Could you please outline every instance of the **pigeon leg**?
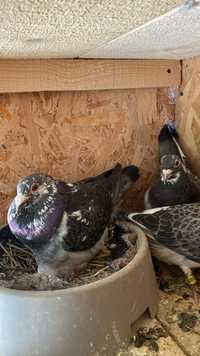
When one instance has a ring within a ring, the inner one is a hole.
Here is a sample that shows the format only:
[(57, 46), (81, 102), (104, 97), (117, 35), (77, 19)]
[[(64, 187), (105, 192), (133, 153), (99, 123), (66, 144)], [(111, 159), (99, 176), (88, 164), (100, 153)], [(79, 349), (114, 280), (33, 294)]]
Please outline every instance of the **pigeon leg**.
[(187, 282), (190, 286), (193, 286), (197, 284), (197, 281), (194, 275), (190, 272), (190, 274), (189, 272), (186, 276), (186, 280)]
[(183, 267), (182, 269), (185, 274), (186, 278), (186, 282), (190, 287), (192, 291), (192, 293), (193, 299), (195, 304), (198, 304), (199, 302), (198, 290), (197, 285), (197, 281), (190, 268), (186, 267)]
[(192, 295), (194, 302), (195, 305), (198, 305), (199, 303), (199, 295), (197, 285), (191, 285)]

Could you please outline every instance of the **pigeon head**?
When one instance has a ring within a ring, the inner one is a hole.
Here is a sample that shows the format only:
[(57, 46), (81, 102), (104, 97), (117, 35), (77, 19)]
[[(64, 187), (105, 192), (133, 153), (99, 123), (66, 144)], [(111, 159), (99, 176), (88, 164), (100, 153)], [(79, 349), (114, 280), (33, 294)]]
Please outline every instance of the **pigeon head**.
[(183, 163), (180, 157), (176, 155), (168, 154), (170, 155), (166, 155), (161, 158), (161, 180), (165, 183), (173, 184), (177, 182), (179, 179), (183, 171), (184, 172), (185, 171)]
[(17, 186), (17, 194), (10, 206), (8, 212), (8, 223), (13, 234), (26, 240), (33, 240), (42, 237), (43, 239), (51, 235), (61, 221), (63, 212), (63, 201), (58, 191), (57, 181), (50, 176), (39, 174), (34, 174), (20, 180)]
[(16, 207), (19, 208), (20, 206), (25, 204), (27, 206), (30, 204), (34, 205), (34, 204), (39, 202), (40, 201), (44, 200), (45, 197), (54, 195), (57, 191), (56, 181), (52, 178), (49, 176), (44, 175), (40, 174), (33, 174), (33, 175), (26, 177), (19, 181), (19, 182), (17, 186), (17, 195), (15, 199)]

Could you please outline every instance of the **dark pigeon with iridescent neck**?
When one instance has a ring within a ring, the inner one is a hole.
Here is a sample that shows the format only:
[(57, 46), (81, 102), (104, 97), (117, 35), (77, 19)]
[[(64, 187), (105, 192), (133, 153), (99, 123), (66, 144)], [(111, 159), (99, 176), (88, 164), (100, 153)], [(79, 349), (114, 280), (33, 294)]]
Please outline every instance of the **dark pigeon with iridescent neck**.
[(171, 122), (163, 126), (160, 132), (159, 136), (160, 158), (160, 176), (146, 192), (144, 201), (146, 209), (185, 203), (185, 204), (200, 201), (200, 182), (199, 178), (192, 174), (185, 156), (180, 146), (179, 137), (174, 125)]
[(15, 236), (32, 250), (37, 262), (39, 272), (54, 272), (70, 273), (80, 269), (102, 249), (107, 235), (107, 229), (116, 210), (121, 200), (122, 193), (139, 177), (139, 171), (137, 167), (133, 166), (122, 168), (119, 163), (112, 169), (107, 171), (96, 177), (89, 178), (76, 183), (67, 183), (54, 179), (49, 176), (41, 174), (34, 174), (24, 178), (17, 184), (17, 194), (10, 206), (8, 213), (8, 222), (10, 229)]

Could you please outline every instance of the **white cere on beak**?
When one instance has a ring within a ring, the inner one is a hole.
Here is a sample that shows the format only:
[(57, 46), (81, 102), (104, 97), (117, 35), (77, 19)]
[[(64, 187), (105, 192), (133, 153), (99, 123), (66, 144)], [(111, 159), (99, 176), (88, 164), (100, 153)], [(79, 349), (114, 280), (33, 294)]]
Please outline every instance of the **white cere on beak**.
[(21, 194), (17, 194), (17, 196), (15, 198), (15, 203), (17, 208), (24, 203), (29, 200), (30, 197), (26, 195)]
[(172, 170), (170, 169), (163, 169), (161, 175), (161, 180), (165, 183), (172, 174)]
[(161, 179), (164, 183), (164, 184), (167, 183), (173, 184), (177, 183), (177, 182), (180, 177), (180, 173), (178, 172), (175, 174), (174, 175), (171, 169), (164, 169), (162, 170)]

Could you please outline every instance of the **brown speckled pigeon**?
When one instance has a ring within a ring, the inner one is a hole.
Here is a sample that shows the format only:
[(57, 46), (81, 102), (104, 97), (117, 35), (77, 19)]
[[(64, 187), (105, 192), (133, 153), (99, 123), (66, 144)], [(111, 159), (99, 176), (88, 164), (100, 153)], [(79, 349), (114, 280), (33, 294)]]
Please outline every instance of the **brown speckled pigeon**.
[(107, 234), (107, 228), (111, 221), (112, 216), (120, 201), (122, 193), (139, 177), (139, 171), (137, 167), (133, 166), (122, 168), (119, 163), (112, 169), (107, 171), (96, 177), (86, 179), (76, 183), (67, 183), (54, 179), (49, 176), (41, 174), (34, 174), (24, 178), (17, 184), (17, 194), (10, 206), (8, 213), (8, 222), (10, 229), (15, 236), (32, 250), (37, 262), (39, 272), (61, 272), (66, 274), (77, 271), (81, 268), (100, 251), (104, 244)]

